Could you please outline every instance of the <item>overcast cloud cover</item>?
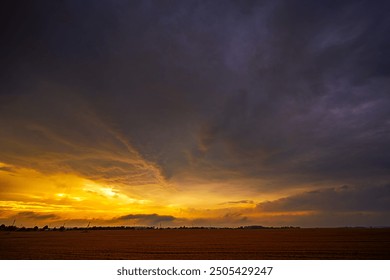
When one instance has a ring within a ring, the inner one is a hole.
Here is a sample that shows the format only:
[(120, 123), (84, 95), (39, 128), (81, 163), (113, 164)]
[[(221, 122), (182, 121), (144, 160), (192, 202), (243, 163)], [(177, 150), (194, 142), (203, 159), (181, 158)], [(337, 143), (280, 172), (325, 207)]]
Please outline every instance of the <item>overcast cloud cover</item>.
[[(147, 195), (161, 187), (192, 192), (211, 182), (219, 184), (221, 195), (226, 190), (287, 194), (278, 200), (258, 203), (254, 211), (308, 211), (373, 212), (383, 216), (372, 223), (385, 225), (390, 211), (390, 64), (390, 4), (386, 1), (9, 1), (1, 8), (2, 42), (0, 57), (2, 64), (0, 90), (0, 162), (21, 167), (32, 168), (46, 174), (69, 172), (94, 180), (117, 184), (121, 191)], [(160, 216), (135, 216), (131, 213), (117, 219), (156, 219)], [(249, 198), (244, 196), (235, 202), (227, 198), (225, 204), (241, 204)], [(372, 221), (368, 218), (362, 222), (367, 225)], [(29, 211), (21, 215), (34, 216)]]

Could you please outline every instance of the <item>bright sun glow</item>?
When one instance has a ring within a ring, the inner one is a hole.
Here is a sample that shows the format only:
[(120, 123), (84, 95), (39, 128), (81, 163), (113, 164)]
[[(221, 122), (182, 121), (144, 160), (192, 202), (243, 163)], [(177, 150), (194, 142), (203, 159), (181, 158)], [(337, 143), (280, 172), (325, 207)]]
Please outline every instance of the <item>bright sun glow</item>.
[[(0, 181), (6, 187), (1, 190), (2, 196), (0, 218), (4, 221), (17, 220), (26, 223), (28, 219), (35, 222), (45, 223), (49, 221), (53, 224), (60, 224), (65, 221), (69, 224), (83, 225), (88, 220), (94, 219), (97, 224), (130, 224), (135, 223), (125, 217), (145, 217), (148, 223), (153, 223), (153, 220), (147, 220), (149, 216), (157, 215), (175, 218), (177, 225), (188, 224), (190, 220), (196, 220), (200, 223), (217, 223), (222, 217), (228, 223), (243, 222), (242, 214), (251, 218), (283, 216), (287, 213), (279, 213), (269, 214), (256, 211), (256, 202), (271, 198), (271, 196), (257, 197), (250, 193), (245, 194), (249, 199), (242, 199), (243, 193), (225, 192), (222, 196), (220, 191), (228, 187), (217, 183), (196, 186), (197, 192), (192, 191), (193, 187), (185, 187), (180, 191), (161, 188), (158, 192), (154, 185), (115, 185), (110, 183), (88, 179), (76, 174), (63, 173), (49, 174), (44, 174), (32, 169), (17, 167), (0, 163)], [(304, 215), (307, 213), (295, 213), (295, 215)]]

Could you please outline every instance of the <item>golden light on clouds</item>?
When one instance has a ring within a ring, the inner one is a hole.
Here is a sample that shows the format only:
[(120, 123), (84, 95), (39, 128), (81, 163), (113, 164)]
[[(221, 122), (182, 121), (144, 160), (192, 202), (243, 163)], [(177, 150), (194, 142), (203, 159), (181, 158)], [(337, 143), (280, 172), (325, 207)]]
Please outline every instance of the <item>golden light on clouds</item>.
[(94, 218), (97, 216), (103, 219), (109, 219), (119, 215), (131, 212), (139, 212), (149, 208), (150, 200), (135, 198), (123, 193), (118, 189), (112, 186), (87, 179), (74, 174), (45, 174), (26, 168), (19, 168), (2, 163), (0, 173), (0, 181), (3, 187), (1, 189), (1, 202), (2, 216), (8, 215), (22, 211), (35, 211), (37, 214), (49, 212), (63, 218)]
[[(198, 185), (194, 188), (165, 188), (161, 186), (161, 192), (154, 191), (150, 193), (146, 190), (144, 197), (140, 196), (140, 192), (146, 185), (116, 185), (105, 182), (95, 181), (76, 174), (66, 173), (55, 173), (45, 174), (32, 169), (1, 163), (0, 167), (1, 199), (1, 221), (16, 219), (25, 224), (34, 223), (43, 223), (60, 224), (65, 221), (79, 225), (82, 221), (93, 220), (101, 224), (126, 224), (136, 220), (142, 223), (142, 218), (152, 215), (173, 217), (171, 222), (174, 224), (187, 223), (194, 220), (203, 221), (217, 221), (222, 217), (227, 217), (229, 221), (241, 217), (231, 212), (239, 212), (246, 213), (250, 216), (256, 206), (256, 202), (252, 200), (237, 200), (243, 196), (239, 193), (227, 193), (222, 196), (221, 183), (215, 184)], [(134, 218), (130, 216), (129, 221), (120, 218), (128, 215), (139, 215)]]

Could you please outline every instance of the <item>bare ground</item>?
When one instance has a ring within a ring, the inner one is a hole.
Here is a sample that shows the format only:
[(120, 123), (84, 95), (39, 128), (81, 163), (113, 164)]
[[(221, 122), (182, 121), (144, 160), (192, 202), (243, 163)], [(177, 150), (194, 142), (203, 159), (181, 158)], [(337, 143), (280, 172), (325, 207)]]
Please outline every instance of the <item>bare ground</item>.
[(60, 232), (56, 231), (34, 232), (0, 232), (0, 259), (99, 259), (237, 259), (337, 259), (390, 259), (390, 229), (364, 229), (343, 228), (339, 229), (261, 229), (257, 230), (213, 229), (190, 229), (182, 230), (178, 229), (152, 230), (98, 230), (85, 232), (76, 230)]

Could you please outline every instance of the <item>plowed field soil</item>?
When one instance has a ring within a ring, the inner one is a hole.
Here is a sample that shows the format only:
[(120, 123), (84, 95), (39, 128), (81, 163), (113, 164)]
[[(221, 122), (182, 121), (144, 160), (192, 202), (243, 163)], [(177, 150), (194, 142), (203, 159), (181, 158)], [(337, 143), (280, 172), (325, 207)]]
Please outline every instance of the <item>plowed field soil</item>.
[(390, 229), (371, 229), (339, 228), (337, 229), (236, 229), (183, 229), (145, 230), (91, 230), (87, 232), (78, 230), (63, 231), (13, 232), (0, 232), (0, 259), (75, 259), (137, 259), (141, 260), (152, 259), (262, 259), (336, 259), (366, 259), (390, 259)]

